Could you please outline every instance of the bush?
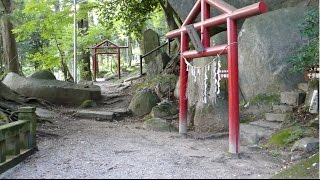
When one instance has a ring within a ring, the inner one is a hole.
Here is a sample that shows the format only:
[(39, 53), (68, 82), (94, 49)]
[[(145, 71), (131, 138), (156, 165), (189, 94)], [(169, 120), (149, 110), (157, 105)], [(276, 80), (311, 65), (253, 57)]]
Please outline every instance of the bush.
[(301, 28), (301, 33), (306, 37), (309, 39), (307, 44), (305, 45), (294, 54), (293, 55), (289, 57), (288, 61), (292, 66), (290, 70), (292, 73), (297, 72), (302, 72), (306, 69), (304, 68), (309, 68), (313, 66), (318, 64), (319, 60), (319, 17), (318, 10), (313, 9), (306, 12), (305, 17), (305, 21), (299, 24)]

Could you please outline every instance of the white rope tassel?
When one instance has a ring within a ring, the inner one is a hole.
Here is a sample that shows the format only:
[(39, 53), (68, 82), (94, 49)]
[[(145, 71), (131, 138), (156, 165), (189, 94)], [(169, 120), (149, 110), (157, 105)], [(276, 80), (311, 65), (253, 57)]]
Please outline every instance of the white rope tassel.
[(212, 93), (213, 103), (216, 104), (216, 98), (217, 100), (216, 95), (216, 91), (217, 85), (216, 87), (217, 81), (217, 75), (216, 77), (217, 65), (215, 60), (212, 64), (212, 74), (211, 72), (212, 79), (211, 83), (213, 87), (211, 87), (212, 89), (211, 88)]
[(218, 61), (217, 74), (217, 79), (218, 77), (217, 84), (217, 95), (221, 94), (220, 93), (220, 86), (221, 76), (220, 78), (221, 70), (221, 63), (219, 55), (218, 57), (219, 57)]
[(207, 101), (207, 82), (208, 78), (206, 70), (204, 72), (205, 77), (204, 80), (204, 102), (206, 105)]

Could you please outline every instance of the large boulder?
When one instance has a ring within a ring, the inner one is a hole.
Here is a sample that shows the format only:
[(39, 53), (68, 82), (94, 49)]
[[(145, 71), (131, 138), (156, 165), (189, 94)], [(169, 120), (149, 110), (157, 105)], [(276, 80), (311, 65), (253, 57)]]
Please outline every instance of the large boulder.
[[(268, 11), (272, 11), (283, 8), (299, 6), (309, 6), (318, 7), (319, 0), (265, 0), (266, 3), (268, 7)], [(184, 21), (197, 1), (198, 0), (187, 0), (189, 1), (183, 0), (169, 0), (170, 4), (177, 13), (180, 18)], [(262, 1), (260, 0), (223, 0), (227, 3), (235, 7), (236, 8), (240, 8)], [(211, 16), (217, 16), (220, 12), (216, 10), (212, 10), (211, 12)], [(199, 15), (198, 20), (200, 20)]]
[(17, 102), (23, 102), (23, 98), (22, 97), (21, 98), (19, 94), (15, 92), (7, 86), (0, 81), (0, 98), (5, 98), (3, 99)]
[(287, 59), (307, 42), (300, 31), (298, 24), (305, 21), (304, 16), (308, 9), (304, 7), (297, 7), (278, 10), (258, 16), (247, 19), (243, 25), (239, 35), (239, 71), (240, 85), (247, 100), (250, 99), (260, 94), (276, 94), (282, 91), (290, 91), (296, 88), (297, 84), (304, 81), (303, 78), (303, 74), (298, 73), (294, 74), (289, 73), (289, 68), (290, 66)]
[[(144, 54), (145, 54), (151, 51), (161, 45), (160, 44), (159, 36), (156, 32), (151, 29), (147, 29), (143, 34), (143, 46), (144, 46), (143, 50)], [(148, 64), (152, 61), (155, 60), (156, 56), (161, 53), (159, 49), (148, 56), (143, 59), (145, 59), (145, 63)]]
[[(161, 73), (169, 62), (170, 61), (170, 57), (168, 56), (166, 52), (164, 52), (159, 54), (153, 59), (148, 60), (147, 66), (146, 68), (147, 76), (150, 78), (152, 78), (156, 76)], [(146, 59), (147, 57), (148, 57), (147, 55)], [(146, 60), (147, 63), (147, 59)]]
[(52, 72), (48, 70), (40, 70), (42, 71), (38, 71), (31, 75), (30, 78), (39, 79), (52, 80), (56, 80), (56, 78)]
[(14, 73), (10, 73), (4, 78), (3, 82), (6, 86), (22, 95), (29, 97), (35, 97), (39, 98), (58, 104), (79, 105), (85, 100), (99, 100), (101, 97), (101, 90), (99, 86), (94, 86), (74, 84), (74, 83), (55, 80), (45, 80), (29, 78), (26, 78)]
[(149, 89), (144, 89), (135, 94), (135, 95), (132, 99), (129, 106), (129, 109), (135, 117), (136, 116), (141, 117), (150, 113), (153, 107), (155, 107), (160, 101), (160, 100), (156, 94), (156, 93)]

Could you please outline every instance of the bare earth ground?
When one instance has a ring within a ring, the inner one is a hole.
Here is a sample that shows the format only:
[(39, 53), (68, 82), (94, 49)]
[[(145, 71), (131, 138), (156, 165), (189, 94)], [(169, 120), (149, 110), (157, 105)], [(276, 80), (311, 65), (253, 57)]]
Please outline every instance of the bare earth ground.
[[(229, 178), (235, 179), (240, 178), (269, 178), (281, 169), (281, 164), (274, 159), (264, 150), (242, 146), (240, 148), (241, 154), (240, 159), (233, 157), (227, 153), (228, 149), (228, 137), (224, 137), (209, 139), (197, 139), (195, 133), (191, 133), (188, 137), (183, 137), (175, 132), (153, 132), (142, 129), (142, 121), (131, 117), (127, 117), (110, 122), (104, 122), (86, 119), (74, 118), (73, 115), (74, 108), (59, 108), (55, 109), (54, 124), (49, 124), (39, 125), (38, 140), (38, 145), (39, 151), (17, 166), (2, 174), (0, 178), (12, 179), (23, 178), (97, 178), (128, 178), (132, 179), (161, 178), (180, 178), (187, 179), (204, 178), (208, 179)], [(105, 103), (103, 106), (95, 109), (102, 110), (116, 108), (123, 106), (127, 106), (131, 96), (125, 91), (121, 91), (122, 95), (111, 104)], [(106, 82), (97, 83), (102, 87), (104, 98), (106, 101), (111, 94), (115, 92), (116, 87), (110, 83)]]

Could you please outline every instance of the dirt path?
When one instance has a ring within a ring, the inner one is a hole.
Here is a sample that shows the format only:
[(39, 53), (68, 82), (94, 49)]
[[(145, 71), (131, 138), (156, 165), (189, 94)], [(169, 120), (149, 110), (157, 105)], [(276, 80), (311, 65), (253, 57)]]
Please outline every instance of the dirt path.
[[(38, 142), (39, 151), (22, 163), (1, 175), (0, 177), (9, 179), (28, 178), (144, 178), (243, 178), (269, 178), (277, 171), (281, 168), (265, 151), (241, 146), (241, 159), (232, 157), (227, 153), (228, 143), (228, 137), (200, 140), (191, 135), (187, 138), (181, 136), (177, 133), (173, 133), (153, 132), (142, 129), (142, 121), (128, 117), (119, 121), (107, 122), (101, 122), (93, 120), (72, 118), (71, 109), (60, 109), (59, 118), (55, 118), (54, 125), (47, 124), (39, 127), (39, 130), (44, 133)], [(127, 104), (130, 96), (121, 96), (124, 100), (114, 104), (103, 106), (106, 108)], [(104, 84), (102, 82), (101, 87), (107, 89), (104, 93), (105, 96), (111, 95), (113, 90), (110, 83)]]

